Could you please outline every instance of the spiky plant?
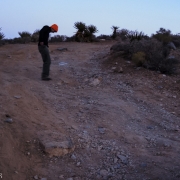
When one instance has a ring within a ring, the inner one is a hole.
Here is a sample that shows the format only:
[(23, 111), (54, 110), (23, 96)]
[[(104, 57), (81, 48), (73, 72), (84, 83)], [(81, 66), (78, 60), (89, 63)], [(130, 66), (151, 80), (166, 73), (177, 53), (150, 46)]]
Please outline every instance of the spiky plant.
[[(5, 36), (1, 31), (0, 34), (0, 40), (2, 40)], [(1, 30), (3, 28), (0, 28), (0, 32)]]
[(97, 33), (98, 32), (97, 27), (93, 25), (89, 25), (87, 28), (91, 34)]
[(87, 37), (88, 39), (88, 41), (92, 41), (92, 39), (94, 35), (94, 33), (97, 33), (98, 31), (97, 27), (93, 25), (89, 25), (88, 28), (87, 26), (84, 32), (84, 37)]
[(132, 41), (137, 40), (139, 41), (145, 37), (144, 33), (142, 32), (134, 31), (130, 31), (127, 35), (127, 36), (130, 40), (130, 42), (134, 42)]
[(75, 22), (74, 24), (74, 28), (77, 29), (76, 35), (82, 34), (86, 28), (86, 27), (85, 23), (79, 22)]
[(117, 30), (120, 28), (116, 26), (112, 26), (111, 28), (113, 31), (112, 37), (114, 40), (117, 36)]

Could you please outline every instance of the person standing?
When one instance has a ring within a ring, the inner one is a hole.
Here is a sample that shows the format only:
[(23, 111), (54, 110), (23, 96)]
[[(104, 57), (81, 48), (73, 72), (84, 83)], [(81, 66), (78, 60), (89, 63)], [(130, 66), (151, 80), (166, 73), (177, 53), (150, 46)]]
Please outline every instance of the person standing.
[(49, 34), (50, 33), (52, 32), (53, 33), (58, 31), (58, 25), (54, 24), (52, 26), (48, 26), (46, 25), (40, 30), (39, 34), (38, 49), (42, 57), (43, 62), (43, 66), (41, 78), (42, 80), (46, 80), (47, 81), (52, 79), (50, 78), (49, 75), (51, 60), (48, 47), (49, 48), (48, 44)]

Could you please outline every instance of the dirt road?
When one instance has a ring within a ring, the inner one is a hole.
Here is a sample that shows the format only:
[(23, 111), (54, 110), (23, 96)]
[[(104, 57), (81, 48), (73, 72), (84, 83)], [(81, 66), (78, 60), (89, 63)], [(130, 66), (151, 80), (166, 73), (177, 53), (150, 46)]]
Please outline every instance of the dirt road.
[[(103, 42), (99, 43), (70, 43), (50, 44), (50, 50), (52, 59), (51, 72), (52, 81), (41, 81), (40, 79), (42, 68), (42, 60), (35, 44), (15, 45), (7, 45), (0, 47), (0, 128), (0, 172), (5, 180), (45, 179), (52, 180), (64, 179), (71, 180), (91, 180), (102, 179), (119, 180), (123, 179), (132, 180), (144, 180), (148, 179), (153, 180), (175, 180), (180, 178), (180, 112), (179, 108), (180, 104), (179, 96), (180, 88), (180, 74), (169, 76), (164, 75), (141, 68), (135, 68), (131, 62), (120, 58), (112, 61), (109, 60), (110, 48), (115, 42)], [(41, 144), (45, 141), (53, 142), (56, 141), (71, 141), (75, 148), (72, 152), (60, 157), (51, 157), (43, 151)], [(113, 73), (114, 67), (122, 67), (123, 73)], [(68, 48), (64, 51), (60, 51), (56, 48)]]

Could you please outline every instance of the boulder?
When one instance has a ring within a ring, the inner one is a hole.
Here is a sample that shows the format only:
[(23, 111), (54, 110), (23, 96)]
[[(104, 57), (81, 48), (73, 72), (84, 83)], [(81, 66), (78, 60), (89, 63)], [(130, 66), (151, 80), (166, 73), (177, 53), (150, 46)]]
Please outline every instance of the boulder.
[(56, 156), (56, 157), (63, 156), (67, 154), (72, 153), (74, 151), (75, 147), (72, 142), (71, 140), (67, 140), (67, 141), (60, 142), (56, 141), (48, 142), (41, 142), (41, 146), (43, 147), (43, 151), (49, 155), (49, 157)]

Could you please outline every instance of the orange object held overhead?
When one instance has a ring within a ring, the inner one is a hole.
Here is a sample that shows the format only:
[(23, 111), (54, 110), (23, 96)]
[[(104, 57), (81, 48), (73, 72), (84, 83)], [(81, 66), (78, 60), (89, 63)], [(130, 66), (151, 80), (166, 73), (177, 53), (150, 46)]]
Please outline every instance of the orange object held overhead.
[(57, 32), (58, 30), (58, 25), (54, 24), (51, 26), (52, 29)]

